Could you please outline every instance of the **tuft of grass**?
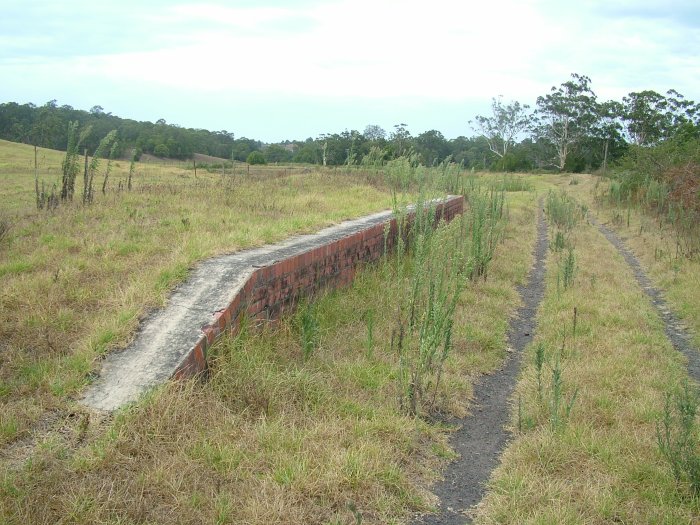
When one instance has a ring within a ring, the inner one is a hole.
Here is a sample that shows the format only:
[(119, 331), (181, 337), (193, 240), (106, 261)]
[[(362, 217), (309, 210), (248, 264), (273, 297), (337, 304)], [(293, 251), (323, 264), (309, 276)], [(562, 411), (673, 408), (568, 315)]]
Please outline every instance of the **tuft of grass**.
[(566, 423), (569, 418), (579, 390), (575, 389), (567, 401), (564, 396), (564, 388), (563, 371), (560, 358), (557, 357), (552, 368), (551, 391), (551, 398), (549, 402), (550, 415), (549, 419), (551, 427), (555, 431), (560, 429)]
[(571, 287), (574, 283), (574, 279), (576, 271), (576, 258), (573, 247), (569, 247), (567, 251), (566, 256), (561, 259), (559, 264), (560, 268), (561, 283), (564, 289), (565, 290)]
[(542, 399), (542, 372), (543, 366), (545, 362), (545, 348), (543, 343), (539, 342), (536, 347), (535, 354), (534, 364), (536, 373), (537, 383), (537, 396), (539, 401), (543, 400)]
[(570, 230), (585, 216), (586, 210), (577, 204), (567, 193), (550, 190), (547, 195), (545, 203), (545, 211), (550, 222), (563, 230)]
[(302, 358), (304, 362), (308, 361), (313, 354), (318, 348), (320, 344), (320, 326), (318, 321), (313, 303), (308, 303), (301, 306), (298, 313), (298, 319), (301, 342)]
[(507, 192), (528, 192), (534, 189), (533, 185), (530, 180), (520, 175), (509, 174), (503, 176), (503, 178), (493, 184), (494, 189)]
[(560, 252), (564, 250), (568, 245), (565, 234), (560, 230), (556, 230), (553, 241), (550, 244), (550, 249), (555, 252)]
[(375, 317), (374, 310), (368, 309), (365, 314), (365, 318), (367, 334), (366, 343), (366, 354), (368, 359), (371, 359), (373, 353), (374, 347), (374, 326), (375, 322), (374, 319)]
[(11, 224), (9, 220), (5, 218), (0, 217), (0, 246), (5, 240), (5, 239), (9, 238), (9, 234), (11, 229)]

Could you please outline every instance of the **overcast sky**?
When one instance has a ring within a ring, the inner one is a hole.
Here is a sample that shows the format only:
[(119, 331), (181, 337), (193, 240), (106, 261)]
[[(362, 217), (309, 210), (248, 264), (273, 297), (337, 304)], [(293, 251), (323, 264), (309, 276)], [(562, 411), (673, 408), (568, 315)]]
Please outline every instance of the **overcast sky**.
[(435, 128), (449, 138), (473, 134), (468, 123), (476, 114), (487, 114), (490, 98), (499, 95), (533, 105), (536, 98), (568, 79), (571, 72), (588, 75), (600, 100), (619, 99), (629, 92), (650, 89), (664, 93), (672, 87), (694, 101), (700, 101), (700, 1), (592, 0), (497, 0), (473, 2), (464, 0), (246, 0), (187, 2), (175, 0), (65, 1), (0, 0), (0, 102), (32, 102), (40, 106), (51, 99), (86, 111), (96, 104), (121, 117), (154, 121), (160, 118), (187, 127), (223, 130), (269, 142), (310, 137), (377, 124), (390, 131), (396, 123), (406, 123), (413, 135)]

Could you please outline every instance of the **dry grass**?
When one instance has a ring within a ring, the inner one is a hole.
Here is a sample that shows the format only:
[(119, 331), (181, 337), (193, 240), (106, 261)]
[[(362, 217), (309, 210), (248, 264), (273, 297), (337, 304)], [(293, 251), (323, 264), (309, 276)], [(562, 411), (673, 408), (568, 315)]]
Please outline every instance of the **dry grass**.
[[(501, 464), (490, 481), (490, 491), (477, 513), (476, 524), (499, 523), (696, 523), (700, 517), (700, 506), (682, 485), (678, 485), (657, 446), (656, 423), (663, 410), (665, 394), (677, 386), (687, 374), (682, 360), (664, 336), (663, 326), (623, 260), (603, 236), (592, 226), (582, 225), (575, 230), (573, 237), (578, 265), (574, 286), (565, 291), (557, 286), (556, 254), (549, 255), (546, 297), (538, 317), (538, 334), (526, 357), (526, 362), (517, 390), (513, 426), (522, 430), (506, 451)], [(562, 399), (565, 404), (576, 394), (570, 417), (555, 427), (551, 423), (553, 395), (553, 370), (560, 359), (563, 380)], [(538, 343), (544, 344), (546, 361), (542, 371), (542, 396), (538, 394), (535, 352)], [(578, 312), (576, 334), (573, 335), (573, 308)], [(587, 178), (579, 176), (585, 186)]]
[(693, 333), (695, 346), (700, 348), (700, 258), (689, 259), (683, 256), (677, 244), (684, 242), (670, 225), (656, 219), (636, 208), (620, 210), (602, 203), (602, 199), (593, 199), (594, 194), (601, 195), (607, 185), (603, 180), (597, 187), (591, 182), (577, 190), (577, 198), (585, 201), (600, 214), (600, 220), (616, 231), (640, 261), (647, 274), (657, 287), (663, 289), (669, 305)]
[[(195, 262), (211, 255), (274, 242), (297, 232), (311, 232), (327, 225), (389, 207), (391, 202), (388, 190), (369, 184), (360, 176), (331, 172), (298, 173), (286, 176), (284, 168), (225, 175), (199, 170), (198, 177), (180, 165), (137, 164), (133, 192), (118, 191), (120, 182), (124, 186), (130, 165), (118, 161), (110, 177), (110, 189), (105, 196), (99, 193), (94, 204), (86, 207), (75, 201), (50, 212), (35, 209), (33, 153), (32, 147), (0, 141), (0, 197), (3, 203), (3, 219), (13, 225), (0, 244), (0, 400), (1, 405), (0, 444), (25, 436), (33, 422), (47, 409), (55, 408), (82, 388), (90, 376), (97, 356), (128, 341), (146, 310), (162, 304), (171, 288), (184, 278)], [(62, 153), (39, 149), (39, 177), (50, 185), (59, 179)]]
[[(447, 444), (449, 430), (439, 423), (406, 417), (398, 410), (396, 379), (398, 364), (390, 345), (394, 307), (383, 283), (382, 266), (366, 269), (349, 289), (321, 295), (315, 303), (321, 342), (308, 360), (303, 360), (298, 324), (292, 317), (260, 332), (251, 332), (217, 343), (212, 378), (205, 385), (193, 382), (166, 385), (139, 403), (119, 413), (113, 421), (88, 421), (83, 411), (63, 420), (62, 432), (50, 434), (28, 461), (0, 476), (0, 516), (10, 523), (241, 523), (256, 524), (289, 523), (348, 524), (365, 523), (402, 523), (414, 510), (427, 509), (432, 502), (426, 487), (452, 453)], [(512, 195), (509, 204), (510, 222), (504, 242), (498, 247), (488, 280), (466, 288), (460, 300), (454, 351), (446, 365), (445, 376), (434, 409), (463, 415), (471, 394), (472, 378), (499, 365), (503, 356), (507, 318), (518, 302), (514, 286), (524, 280), (531, 263), (531, 247), (535, 233), (534, 196), (529, 193)], [(367, 349), (367, 311), (374, 310), (373, 348)]]

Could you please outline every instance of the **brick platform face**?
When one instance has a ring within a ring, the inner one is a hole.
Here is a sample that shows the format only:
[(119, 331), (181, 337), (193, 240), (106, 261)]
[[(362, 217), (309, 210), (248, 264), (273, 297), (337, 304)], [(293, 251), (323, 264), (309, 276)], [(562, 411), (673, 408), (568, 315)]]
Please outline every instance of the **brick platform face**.
[[(386, 224), (379, 224), (343, 238), (255, 270), (251, 277), (228, 307), (216, 314), (213, 322), (202, 328), (203, 335), (172, 376), (176, 379), (186, 378), (205, 372), (207, 368), (207, 348), (223, 333), (235, 334), (238, 330), (243, 317), (260, 322), (273, 321), (292, 309), (302, 298), (310, 296), (318, 290), (328, 287), (341, 287), (351, 283), (359, 266), (379, 260), (386, 250), (392, 252), (397, 240), (397, 220), (391, 218), (386, 239), (385, 232)], [(436, 208), (436, 218), (449, 221), (463, 212), (463, 197), (452, 197), (439, 203)], [(409, 213), (409, 222), (414, 214)]]

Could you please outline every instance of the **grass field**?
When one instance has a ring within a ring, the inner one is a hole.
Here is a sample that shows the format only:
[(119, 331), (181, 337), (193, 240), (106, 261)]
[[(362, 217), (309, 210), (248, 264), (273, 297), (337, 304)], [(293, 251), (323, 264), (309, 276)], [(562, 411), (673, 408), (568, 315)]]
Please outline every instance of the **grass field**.
[(591, 207), (600, 213), (601, 220), (616, 231), (640, 260), (652, 280), (665, 292), (665, 296), (676, 313), (683, 320), (693, 334), (696, 347), (700, 348), (700, 259), (697, 255), (691, 259), (684, 256), (678, 245), (685, 242), (669, 224), (645, 213), (635, 206), (620, 208), (608, 205), (603, 197), (607, 189), (607, 181), (602, 181), (597, 188), (582, 187), (576, 197), (587, 201)]
[[(364, 272), (348, 290), (324, 294), (313, 303), (316, 337), (313, 352), (304, 359), (303, 319), (297, 314), (273, 328), (218, 342), (211, 381), (203, 385), (196, 382), (167, 385), (113, 418), (99, 418), (69, 401), (86, 379), (77, 373), (69, 384), (75, 366), (61, 365), (82, 358), (89, 373), (95, 355), (128, 338), (138, 315), (113, 326), (123, 305), (106, 312), (99, 301), (91, 305), (115, 334), (99, 348), (89, 334), (83, 336), (84, 351), (70, 342), (62, 357), (52, 357), (49, 347), (36, 354), (17, 344), (2, 412), (17, 420), (25, 405), (41, 415), (52, 402), (59, 419), (50, 432), (39, 434), (32, 451), (22, 456), (15, 453), (32, 419), (15, 423), (4, 464), (11, 467), (0, 477), (0, 499), (3, 519), (11, 523), (174, 523), (358, 523), (400, 523), (413, 511), (431, 507), (427, 484), (438, 475), (437, 468), (452, 456), (446, 441), (450, 431), (437, 421), (409, 416), (399, 408), (401, 362), (391, 343), (396, 324), (396, 298), (408, 294), (394, 258)], [(508, 316), (517, 303), (516, 284), (522, 282), (530, 265), (536, 198), (533, 192), (509, 191), (505, 211), (508, 221), (485, 281), (478, 279), (465, 287), (459, 297), (452, 339), (453, 349), (432, 399), (426, 400), (430, 412), (460, 415), (466, 412), (473, 378), (498, 366), (506, 354), (504, 342)], [(181, 223), (168, 225), (187, 239), (173, 242), (170, 249), (182, 249), (183, 270), (197, 257), (245, 245), (232, 231), (227, 243), (211, 231), (196, 254), (186, 248), (196, 242), (192, 230), (226, 219), (239, 232), (247, 224), (249, 245), (274, 240), (286, 230), (278, 226), (267, 239), (252, 222), (250, 201), (234, 201), (236, 194), (255, 195), (275, 204), (257, 208), (263, 218), (282, 220), (295, 210), (309, 210), (312, 199), (332, 218), (368, 212), (373, 198), (375, 207), (387, 206), (388, 194), (366, 183), (362, 175), (309, 174), (304, 176), (260, 177), (240, 182), (229, 198), (245, 211), (234, 220), (218, 176), (212, 176), (208, 188), (197, 190), (204, 181), (189, 181), (187, 196), (212, 196), (207, 209), (184, 204), (182, 193), (153, 206), (150, 224), (157, 228), (165, 216), (190, 217), (188, 229)], [(183, 271), (163, 285), (152, 275), (143, 303), (156, 305)], [(53, 278), (44, 266), (72, 250), (63, 245), (28, 272)], [(66, 217), (55, 222), (53, 234), (68, 237), (59, 227), (77, 214), (92, 214), (100, 205), (99, 200), (92, 208), (63, 211)], [(23, 385), (27, 361), (45, 370), (31, 389)], [(114, 252), (93, 262), (77, 240), (84, 262), (100, 269), (118, 257)], [(28, 209), (23, 219), (36, 230), (46, 216)], [(464, 235), (470, 223), (456, 221), (448, 235)], [(129, 195), (112, 196), (109, 207), (122, 208)], [(129, 222), (117, 209), (100, 217)], [(13, 239), (8, 252), (17, 254), (19, 243)], [(156, 245), (160, 237), (154, 233), (145, 246)], [(114, 275), (129, 275), (122, 266), (113, 269)], [(38, 288), (28, 288), (34, 295), (41, 304)], [(121, 287), (118, 279), (104, 293)], [(97, 235), (92, 242), (107, 250)], [(159, 172), (159, 182), (173, 176)], [(312, 224), (306, 216), (303, 229)]]
[[(211, 381), (168, 384), (111, 417), (91, 413), (73, 401), (95, 369), (98, 356), (128, 342), (142, 314), (165, 301), (169, 290), (202, 257), (278, 240), (295, 231), (312, 231), (330, 223), (391, 206), (392, 193), (376, 173), (321, 171), (296, 173), (278, 168), (224, 175), (177, 165), (139, 164), (133, 192), (117, 191), (129, 165), (116, 166), (107, 195), (97, 194), (94, 205), (68, 204), (50, 212), (35, 210), (33, 150), (0, 141), (1, 219), (12, 227), (0, 243), (0, 345), (0, 523), (406, 523), (414, 512), (431, 509), (430, 484), (453, 454), (449, 446), (450, 429), (432, 416), (467, 414), (474, 378), (498, 368), (506, 354), (505, 333), (509, 316), (518, 303), (516, 288), (530, 269), (537, 203), (544, 196), (549, 214), (566, 213), (569, 208), (546, 197), (550, 189), (568, 192), (577, 204), (601, 211), (624, 236), (689, 326), (700, 332), (698, 263), (672, 257), (673, 240), (645, 216), (607, 208), (593, 197), (605, 188), (599, 178), (583, 175), (513, 176), (479, 175), (462, 178), (457, 186), (475, 194), (495, 196), (492, 186), (506, 191), (504, 230), (485, 279), (465, 281), (455, 309), (451, 351), (439, 378), (428, 376), (423, 408), (415, 418), (402, 409), (406, 392), (404, 355), (396, 352), (395, 337), (412, 290), (409, 275), (418, 264), (395, 256), (364, 270), (350, 288), (322, 294), (278, 325), (220, 340), (215, 346)], [(527, 351), (513, 404), (513, 437), (475, 515), (476, 523), (697, 523), (700, 507), (687, 478), (677, 480), (656, 441), (668, 393), (678, 392), (687, 376), (682, 358), (672, 351), (659, 320), (622, 259), (596, 229), (580, 218), (572, 228), (557, 228), (551, 215), (547, 287), (535, 340)], [(442, 246), (457, 246), (452, 236), (461, 234), (467, 254), (473, 242), (475, 198), (470, 200), (465, 217), (440, 233)], [(61, 158), (58, 152), (40, 151), (39, 175), (48, 182), (57, 179)]]

